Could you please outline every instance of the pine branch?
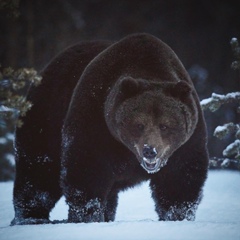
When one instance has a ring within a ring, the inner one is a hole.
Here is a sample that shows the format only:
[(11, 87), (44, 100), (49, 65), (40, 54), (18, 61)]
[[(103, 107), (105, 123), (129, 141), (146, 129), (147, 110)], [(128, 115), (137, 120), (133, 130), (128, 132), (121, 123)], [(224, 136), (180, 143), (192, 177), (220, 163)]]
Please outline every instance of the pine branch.
[[(30, 110), (32, 106), (31, 102), (27, 101), (26, 97), (28, 89), (32, 86), (30, 85), (38, 86), (41, 82), (42, 77), (38, 75), (36, 71), (32, 68), (25, 68), (14, 70), (11, 68), (4, 68), (0, 70), (0, 111), (2, 118), (6, 118), (8, 119), (13, 118), (13, 115), (25, 116), (28, 110)], [(23, 124), (20, 119), (16, 121), (17, 126), (21, 126)]]
[(214, 157), (215, 158), (211, 158), (209, 162), (209, 169), (213, 170), (214, 169), (223, 169), (236, 170), (240, 170), (240, 161), (235, 159), (224, 158), (220, 158)]
[(234, 93), (229, 93), (225, 95), (215, 94), (217, 93), (212, 93), (212, 96), (209, 98), (202, 100), (200, 103), (203, 110), (207, 110), (208, 109), (213, 112), (217, 111), (222, 105), (227, 103), (236, 102), (240, 103), (240, 92), (232, 92)]
[(230, 42), (234, 55), (234, 56), (237, 60), (232, 63), (231, 67), (235, 70), (240, 69), (240, 48), (238, 43), (238, 39), (236, 38), (232, 38)]
[[(237, 123), (235, 124), (231, 122), (217, 127), (214, 132), (214, 136), (220, 139), (222, 139), (231, 133), (235, 133), (236, 140), (232, 143), (227, 146), (223, 151), (223, 156), (230, 157), (234, 156), (236, 162), (234, 162), (238, 170), (240, 170), (240, 124)], [(240, 92), (233, 92), (225, 95), (215, 94), (217, 93), (212, 93), (212, 97), (202, 100), (200, 103), (203, 110), (208, 109), (213, 112), (217, 111), (223, 104), (235, 102), (240, 104)], [(234, 54), (234, 56), (237, 60), (232, 63), (233, 70), (240, 69), (240, 49), (237, 38), (232, 38), (230, 43)], [(232, 162), (227, 158), (219, 160), (218, 158), (214, 158), (210, 160), (210, 168), (225, 168)], [(237, 111), (240, 112), (240, 107), (238, 107)]]
[(228, 135), (232, 133), (236, 133), (236, 138), (239, 138), (240, 140), (240, 124), (235, 124), (231, 122), (226, 124), (225, 124), (222, 126), (218, 126), (215, 130), (213, 135), (216, 137), (220, 139), (222, 139)]
[(240, 140), (238, 139), (236, 140), (225, 148), (223, 152), (223, 156), (230, 157), (234, 155), (235, 155), (235, 159), (236, 159), (240, 160)]

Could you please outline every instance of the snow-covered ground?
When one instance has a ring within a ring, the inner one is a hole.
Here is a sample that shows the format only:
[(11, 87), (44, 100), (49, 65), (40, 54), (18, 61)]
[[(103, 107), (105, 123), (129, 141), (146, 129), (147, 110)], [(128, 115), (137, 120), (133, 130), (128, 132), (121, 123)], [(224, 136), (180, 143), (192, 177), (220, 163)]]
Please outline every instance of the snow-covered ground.
[[(87, 240), (91, 239), (98, 240), (130, 240), (134, 239), (139, 240), (152, 240), (159, 239), (168, 240), (172, 239), (183, 240), (195, 240), (199, 239), (210, 240), (240, 240), (240, 172), (224, 171), (210, 171), (208, 179), (204, 189), (204, 198), (197, 212), (197, 216), (195, 222), (182, 221), (184, 222), (158, 222), (156, 214), (154, 211), (154, 204), (150, 196), (150, 192), (147, 183), (125, 192), (121, 193), (117, 214), (116, 221), (111, 223), (67, 224), (60, 224), (17, 226), (10, 227), (9, 224), (13, 217), (12, 196), (13, 182), (4, 183), (0, 183), (0, 240), (12, 240), (16, 239), (27, 240), (72, 240), (78, 239)], [(61, 199), (51, 214), (51, 219), (66, 219), (67, 215), (67, 207), (63, 199)]]

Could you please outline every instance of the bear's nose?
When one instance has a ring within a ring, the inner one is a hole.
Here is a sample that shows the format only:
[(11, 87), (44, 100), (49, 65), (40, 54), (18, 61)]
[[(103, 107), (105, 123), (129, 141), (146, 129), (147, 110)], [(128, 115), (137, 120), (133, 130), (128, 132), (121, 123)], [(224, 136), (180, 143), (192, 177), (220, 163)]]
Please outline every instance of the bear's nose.
[(148, 159), (152, 159), (156, 157), (157, 156), (157, 152), (156, 149), (150, 146), (144, 146), (143, 151), (143, 156)]

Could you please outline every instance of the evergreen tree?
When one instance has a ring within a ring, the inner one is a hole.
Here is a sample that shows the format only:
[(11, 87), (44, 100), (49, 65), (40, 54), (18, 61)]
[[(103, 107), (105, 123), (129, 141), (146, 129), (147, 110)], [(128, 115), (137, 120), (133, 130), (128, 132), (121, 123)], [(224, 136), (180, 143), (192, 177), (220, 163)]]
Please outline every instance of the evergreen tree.
[(32, 103), (26, 100), (26, 96), (29, 88), (33, 85), (36, 86), (40, 84), (41, 78), (34, 69), (29, 69), (25, 68), (16, 70), (16, 71), (11, 68), (0, 68), (0, 181), (4, 181), (8, 180), (13, 179), (14, 175), (14, 163), (13, 148), (13, 132), (15, 126), (20, 127), (24, 124), (21, 120), (18, 120), (18, 116), (22, 116), (26, 115), (27, 111), (32, 107)]
[[(219, 126), (215, 129), (214, 134), (217, 138), (222, 139), (231, 134), (235, 134), (235, 141), (230, 144), (223, 150), (223, 154), (224, 158), (218, 159), (219, 158), (214, 158), (210, 160), (210, 168), (231, 168), (240, 170), (240, 123), (234, 123), (230, 122), (223, 125), (224, 126)], [(204, 110), (208, 109), (213, 112), (216, 111), (224, 104), (235, 102), (235, 103), (240, 104), (240, 92), (232, 92), (234, 93), (229, 93), (225, 95), (220, 95), (213, 92), (210, 98), (202, 100), (201, 103), (202, 109)], [(234, 70), (240, 69), (240, 49), (237, 38), (232, 38), (230, 43), (232, 47), (233, 52), (236, 59), (231, 66)], [(240, 107), (239, 105), (236, 112), (240, 113)]]

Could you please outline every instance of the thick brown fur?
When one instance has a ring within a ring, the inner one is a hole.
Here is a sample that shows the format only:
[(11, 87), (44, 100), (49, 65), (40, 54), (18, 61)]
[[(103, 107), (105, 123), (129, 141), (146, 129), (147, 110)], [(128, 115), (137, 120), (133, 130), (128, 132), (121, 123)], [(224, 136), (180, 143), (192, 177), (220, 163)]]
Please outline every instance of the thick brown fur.
[(202, 188), (207, 177), (208, 157), (206, 146), (206, 133), (205, 124), (196, 92), (187, 72), (174, 52), (160, 40), (148, 34), (133, 34), (113, 44), (105, 42), (93, 42), (78, 45), (67, 50), (52, 61), (43, 73), (43, 84), (38, 88), (32, 90), (29, 97), (34, 104), (33, 108), (24, 119), (24, 127), (16, 130), (16, 164), (17, 170), (14, 191), (15, 218), (11, 224), (48, 223), (49, 213), (63, 193), (69, 208), (68, 222), (91, 222), (114, 221), (119, 190), (120, 191), (149, 179), (159, 220), (193, 220), (201, 197)]

